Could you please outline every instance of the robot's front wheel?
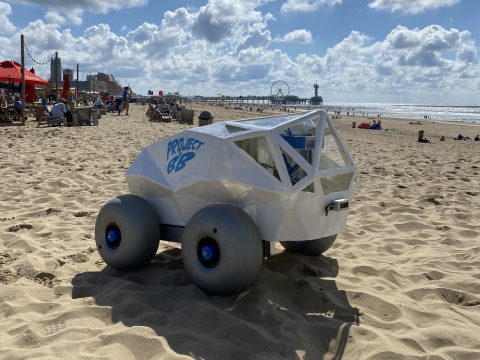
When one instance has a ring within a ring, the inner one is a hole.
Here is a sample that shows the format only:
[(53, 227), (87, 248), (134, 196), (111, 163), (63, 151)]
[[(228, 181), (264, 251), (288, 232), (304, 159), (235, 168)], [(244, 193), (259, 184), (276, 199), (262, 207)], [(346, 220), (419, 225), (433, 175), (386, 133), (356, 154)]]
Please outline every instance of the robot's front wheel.
[(182, 254), (185, 270), (194, 283), (207, 292), (214, 294), (228, 294), (237, 293), (251, 286), (259, 274), (263, 259), (262, 244), (259, 231), (254, 222), (245, 212), (236, 207), (228, 205), (213, 205), (200, 210), (194, 214), (187, 224), (182, 238)]
[(289, 252), (293, 252), (311, 256), (317, 256), (328, 250), (333, 244), (336, 239), (337, 235), (334, 235), (318, 239), (305, 241), (280, 241), (281, 245)]
[(149, 203), (140, 197), (133, 195), (122, 195), (109, 200), (102, 208), (98, 214), (95, 226), (95, 237), (96, 245), (100, 255), (107, 265), (118, 270), (133, 270), (141, 268), (147, 265), (155, 255), (159, 245), (160, 233), (160, 226), (155, 211)]

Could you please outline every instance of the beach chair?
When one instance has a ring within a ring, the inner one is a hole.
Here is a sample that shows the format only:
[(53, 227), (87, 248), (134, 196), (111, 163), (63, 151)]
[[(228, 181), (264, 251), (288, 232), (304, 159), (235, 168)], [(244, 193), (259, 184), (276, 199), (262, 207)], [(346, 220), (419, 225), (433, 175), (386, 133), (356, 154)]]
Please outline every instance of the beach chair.
[(35, 107), (35, 117), (37, 122), (37, 127), (39, 127), (44, 124), (48, 126), (57, 126), (62, 125), (60, 124), (66, 125), (66, 120), (64, 116), (59, 116), (53, 117), (48, 114), (45, 110), (45, 107), (41, 106), (42, 107), (39, 106)]
[[(14, 121), (18, 121), (21, 122), (22, 120), (22, 114), (20, 110), (19, 110), (15, 107), (9, 107), (8, 111), (9, 115), (9, 120), (10, 122)], [(27, 113), (25, 113), (25, 122), (27, 119)]]
[(154, 109), (150, 116), (149, 121), (154, 122), (171, 122), (172, 120), (172, 118), (170, 114), (168, 113), (163, 113), (158, 110), (159, 109)]
[(194, 110), (192, 110), (184, 109), (180, 111), (179, 122), (179, 123), (183, 124), (187, 124), (191, 125), (193, 124), (194, 116)]
[(170, 115), (173, 121), (180, 122), (180, 110), (179, 112), (176, 108), (172, 108), (170, 111)]
[(88, 106), (84, 106), (82, 107), (76, 107), (72, 117), (73, 123), (72, 121), (73, 126), (77, 126), (90, 125), (92, 124), (92, 118), (93, 112), (92, 107)]
[(10, 115), (10, 113), (8, 107), (4, 107), (0, 108), (0, 121), (3, 122), (12, 122)]

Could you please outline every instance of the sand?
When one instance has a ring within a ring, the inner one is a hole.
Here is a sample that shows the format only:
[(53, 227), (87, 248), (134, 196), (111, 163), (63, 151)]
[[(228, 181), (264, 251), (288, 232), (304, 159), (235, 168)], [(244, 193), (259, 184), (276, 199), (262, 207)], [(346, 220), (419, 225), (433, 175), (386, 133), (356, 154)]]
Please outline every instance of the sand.
[[(95, 249), (93, 233), (96, 214), (108, 198), (128, 192), (123, 174), (144, 146), (187, 128), (178, 124), (149, 123), (144, 116), (144, 106), (131, 104), (131, 116), (103, 115), (98, 127), (62, 128), (36, 128), (34, 122), (28, 122), (26, 127), (0, 126), (0, 267), (0, 359), (336, 359), (480, 359), (480, 142), (452, 140), (459, 132), (472, 138), (480, 131), (479, 127), (425, 122), (421, 125), (413, 125), (404, 120), (384, 119), (385, 131), (352, 129), (351, 120), (359, 123), (365, 119), (345, 117), (334, 122), (353, 153), (360, 172), (348, 225), (329, 251), (317, 258), (281, 253), (266, 261), (253, 288), (237, 296), (221, 297), (207, 295), (193, 284), (184, 271), (179, 246), (162, 241), (157, 255), (149, 267), (137, 272), (119, 272), (107, 268)], [(195, 110), (210, 110), (217, 119), (255, 117), (257, 113), (198, 105)], [(420, 145), (415, 139), (420, 128), (433, 143)], [(446, 142), (438, 141), (443, 134)]]

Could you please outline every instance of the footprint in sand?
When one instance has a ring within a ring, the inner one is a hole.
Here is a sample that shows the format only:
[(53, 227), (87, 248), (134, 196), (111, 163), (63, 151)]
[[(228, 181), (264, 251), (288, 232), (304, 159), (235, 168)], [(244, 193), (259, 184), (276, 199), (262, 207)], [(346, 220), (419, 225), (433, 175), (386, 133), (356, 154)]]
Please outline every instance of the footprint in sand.
[(475, 297), (466, 293), (461, 292), (456, 290), (448, 289), (440, 289), (440, 294), (447, 302), (463, 306), (476, 306), (480, 305), (480, 298)]
[(430, 198), (426, 198), (425, 201), (433, 204), (436, 206), (442, 205), (443, 204), (434, 197), (428, 197)]
[(8, 232), (16, 232), (20, 230), (25, 229), (29, 230), (33, 228), (33, 226), (29, 224), (16, 224), (18, 225), (11, 226), (8, 230)]
[(45, 211), (46, 215), (49, 215), (53, 213), (59, 213), (61, 210), (53, 208), (49, 208)]
[(86, 217), (90, 216), (96, 212), (88, 211), (79, 211), (81, 212), (77, 212), (73, 214), (76, 217)]
[(36, 274), (34, 278), (34, 281), (50, 288), (59, 283), (59, 279), (58, 281), (53, 273), (45, 272), (41, 272), (37, 274)]

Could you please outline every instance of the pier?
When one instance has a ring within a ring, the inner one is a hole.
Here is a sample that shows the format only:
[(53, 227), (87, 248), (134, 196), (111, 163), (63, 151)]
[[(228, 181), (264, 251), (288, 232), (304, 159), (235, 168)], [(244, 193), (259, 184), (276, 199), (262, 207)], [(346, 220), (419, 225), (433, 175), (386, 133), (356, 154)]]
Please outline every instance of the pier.
[(272, 96), (261, 96), (249, 95), (245, 96), (239, 95), (241, 96), (194, 96), (193, 100), (197, 102), (203, 102), (213, 104), (245, 105), (249, 106), (268, 105), (299, 106), (318, 105), (324, 104), (317, 101), (314, 101), (310, 98), (301, 98), (291, 95), (280, 99)]

